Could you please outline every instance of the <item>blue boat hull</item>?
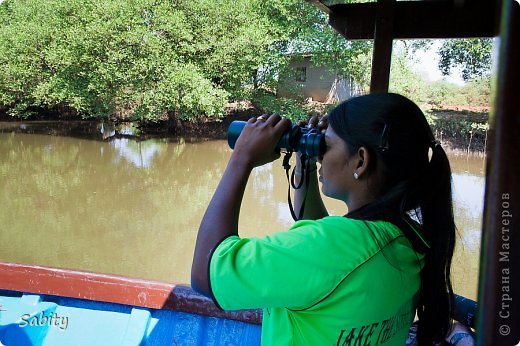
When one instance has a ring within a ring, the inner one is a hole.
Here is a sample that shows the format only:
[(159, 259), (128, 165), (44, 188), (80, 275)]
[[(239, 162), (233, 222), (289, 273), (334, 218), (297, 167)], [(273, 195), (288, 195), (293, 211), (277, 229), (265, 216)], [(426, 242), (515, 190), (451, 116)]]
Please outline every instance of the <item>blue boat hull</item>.
[(216, 308), (210, 300), (192, 291), (189, 287), (92, 273), (85, 273), (49, 268), (0, 263), (0, 343), (7, 346), (46, 345), (58, 346), (81, 345), (210, 345), (260, 345), (261, 327), (261, 312), (257, 310), (225, 312)]
[(0, 304), (3, 310), (0, 316), (0, 340), (5, 346), (46, 345), (205, 345), (259, 345), (261, 329), (260, 325), (227, 319), (169, 310), (160, 310), (69, 298), (26, 294), (17, 297), (17, 292), (4, 291), (0, 293)]

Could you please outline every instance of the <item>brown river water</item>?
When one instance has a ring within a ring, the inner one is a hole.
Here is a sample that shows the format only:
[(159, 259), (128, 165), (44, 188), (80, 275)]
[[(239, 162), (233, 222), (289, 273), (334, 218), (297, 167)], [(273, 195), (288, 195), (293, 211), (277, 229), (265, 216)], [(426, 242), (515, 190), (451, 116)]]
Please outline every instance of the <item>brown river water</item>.
[[(57, 267), (143, 278), (169, 282), (189, 284), (189, 275), (196, 234), (202, 216), (229, 158), (231, 151), (224, 140), (199, 141), (165, 138), (136, 141), (130, 138), (114, 138), (107, 140), (80, 139), (71, 137), (20, 133), (4, 127), (0, 132), (0, 261)], [(456, 221), (458, 228), (457, 245), (452, 272), (455, 292), (476, 300), (484, 187), (484, 158), (451, 155)], [(284, 171), (280, 160), (254, 170), (247, 187), (239, 223), (241, 236), (261, 236), (287, 229), (293, 223), (287, 203), (287, 183)], [(325, 198), (330, 214), (339, 215), (347, 212), (343, 203)]]

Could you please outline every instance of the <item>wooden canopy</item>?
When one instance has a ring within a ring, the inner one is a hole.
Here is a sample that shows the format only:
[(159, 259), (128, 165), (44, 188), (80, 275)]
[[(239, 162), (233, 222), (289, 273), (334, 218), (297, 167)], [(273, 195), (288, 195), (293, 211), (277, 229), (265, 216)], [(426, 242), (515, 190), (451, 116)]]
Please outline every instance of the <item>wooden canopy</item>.
[(371, 92), (388, 91), (388, 85), (392, 46), (393, 39), (419, 39), (485, 37), (495, 37), (499, 31), (499, 19), (501, 0), (470, 0), (448, 1), (439, 0), (421, 1), (408, 1), (380, 0), (376, 2), (347, 4), (343, 3), (328, 5), (332, 1), (307, 0), (329, 14), (329, 23), (336, 31), (349, 40), (374, 40), (374, 53), (372, 67)]

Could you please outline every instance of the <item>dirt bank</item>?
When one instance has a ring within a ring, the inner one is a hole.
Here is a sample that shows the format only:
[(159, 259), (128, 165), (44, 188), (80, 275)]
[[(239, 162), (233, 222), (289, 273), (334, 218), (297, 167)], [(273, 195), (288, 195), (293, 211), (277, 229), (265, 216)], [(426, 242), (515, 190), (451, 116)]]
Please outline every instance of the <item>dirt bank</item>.
[[(67, 135), (84, 138), (105, 139), (112, 137), (136, 137), (142, 140), (152, 137), (187, 137), (195, 139), (226, 139), (228, 125), (235, 120), (244, 120), (261, 115), (261, 111), (249, 103), (243, 102), (239, 104), (227, 104), (224, 118), (217, 120), (206, 118), (201, 118), (196, 121), (185, 121), (178, 119), (173, 119), (155, 122), (128, 123), (119, 119), (112, 119), (108, 121), (94, 120), (84, 120), (72, 114), (40, 113), (30, 120), (20, 120), (5, 115), (0, 117), (0, 121), (8, 121), (10, 131), (37, 133), (53, 135)], [(446, 149), (453, 152), (483, 154), (487, 143), (487, 113), (464, 110), (441, 109), (443, 110), (428, 110), (427, 115), (433, 131), (436, 138), (441, 141)], [(111, 135), (98, 135), (107, 128), (107, 123), (111, 130)], [(123, 128), (127, 129), (132, 126), (133, 131), (119, 130)]]

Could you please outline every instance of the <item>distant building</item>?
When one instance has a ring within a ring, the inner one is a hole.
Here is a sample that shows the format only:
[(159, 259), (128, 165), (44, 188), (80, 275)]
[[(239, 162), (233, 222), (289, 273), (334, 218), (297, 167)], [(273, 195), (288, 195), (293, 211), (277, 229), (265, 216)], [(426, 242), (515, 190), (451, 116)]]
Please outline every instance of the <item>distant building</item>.
[(357, 89), (350, 80), (338, 76), (337, 73), (327, 66), (315, 64), (312, 60), (312, 55), (308, 54), (304, 55), (295, 55), (289, 64), (289, 69), (281, 75), (278, 84), (277, 97), (295, 98), (303, 96), (306, 100), (310, 98), (314, 101), (329, 103), (341, 102), (359, 93)]

